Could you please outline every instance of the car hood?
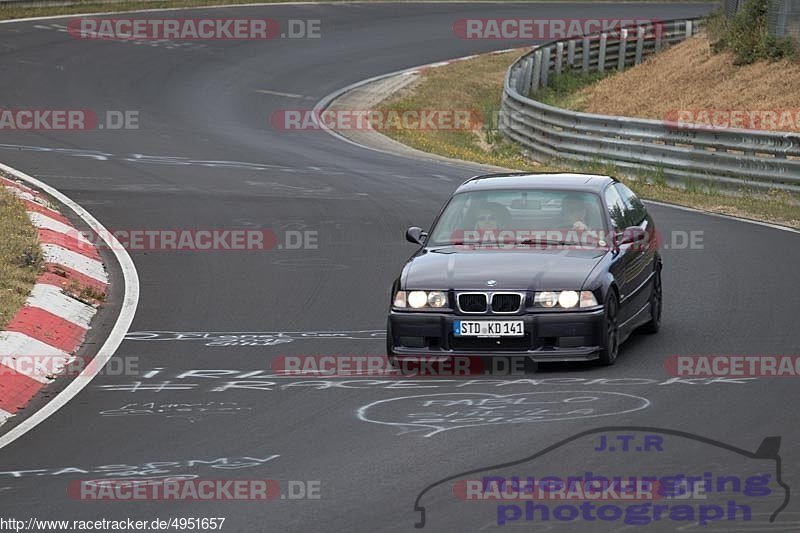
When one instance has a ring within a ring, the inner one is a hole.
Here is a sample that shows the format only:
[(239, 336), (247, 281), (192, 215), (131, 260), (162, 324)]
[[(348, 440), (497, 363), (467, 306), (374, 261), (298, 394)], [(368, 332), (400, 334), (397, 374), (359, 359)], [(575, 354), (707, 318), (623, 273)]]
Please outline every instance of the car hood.
[[(601, 248), (593, 249), (559, 249), (508, 251), (489, 250), (459, 250), (449, 247), (437, 249), (423, 249), (408, 262), (404, 275), (403, 286), (408, 289), (503, 290), (527, 290), (580, 289), (591, 271), (609, 250)], [(495, 285), (487, 285), (488, 280), (496, 281)]]

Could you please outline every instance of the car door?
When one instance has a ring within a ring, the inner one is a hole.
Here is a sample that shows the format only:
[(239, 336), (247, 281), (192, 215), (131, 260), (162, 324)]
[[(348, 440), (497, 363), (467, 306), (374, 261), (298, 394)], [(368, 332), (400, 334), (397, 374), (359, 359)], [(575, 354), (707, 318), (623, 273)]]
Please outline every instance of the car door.
[[(634, 273), (637, 256), (636, 246), (629, 244), (615, 246), (609, 270), (616, 281), (619, 291), (620, 305), (618, 319), (620, 324), (627, 322), (631, 317), (633, 312), (629, 296), (635, 289), (635, 280)], [(626, 205), (619, 192), (613, 183), (608, 185), (604, 191), (604, 199), (611, 225), (612, 237), (614, 242), (622, 236), (629, 215)]]
[(626, 212), (625, 221), (626, 227), (639, 227), (645, 232), (644, 239), (631, 247), (632, 257), (630, 267), (630, 274), (632, 282), (631, 292), (629, 292), (629, 306), (632, 314), (648, 306), (650, 298), (654, 268), (654, 263), (658, 246), (654, 226), (647, 214), (645, 206), (641, 201), (631, 190), (621, 183), (614, 184), (625, 205)]

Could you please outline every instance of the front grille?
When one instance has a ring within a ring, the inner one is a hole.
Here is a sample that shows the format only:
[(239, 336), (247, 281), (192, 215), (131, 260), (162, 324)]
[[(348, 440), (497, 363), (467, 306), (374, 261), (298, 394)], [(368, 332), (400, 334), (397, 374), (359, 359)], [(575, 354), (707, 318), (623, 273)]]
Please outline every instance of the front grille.
[(451, 335), (449, 340), (451, 349), (461, 351), (474, 351), (478, 352), (489, 351), (528, 351), (531, 347), (531, 342), (530, 338), (527, 334), (523, 337), (480, 338), (472, 337), (462, 337)]
[(521, 295), (512, 293), (499, 293), (493, 295), (491, 303), (492, 311), (496, 313), (512, 313), (519, 310), (521, 302)]
[(469, 293), (465, 294), (459, 294), (459, 306), (461, 311), (471, 313), (481, 313), (486, 311), (487, 307), (487, 300), (485, 294), (475, 293)]

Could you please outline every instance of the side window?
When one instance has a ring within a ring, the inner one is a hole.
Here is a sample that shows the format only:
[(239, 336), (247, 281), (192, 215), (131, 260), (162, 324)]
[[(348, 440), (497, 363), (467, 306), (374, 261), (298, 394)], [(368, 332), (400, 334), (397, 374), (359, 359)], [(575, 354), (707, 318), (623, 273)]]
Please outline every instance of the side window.
[(644, 204), (631, 190), (621, 183), (617, 183), (615, 186), (619, 192), (629, 212), (627, 226), (640, 225), (644, 220), (647, 214)]
[(627, 209), (622, 198), (617, 190), (614, 186), (610, 186), (605, 189), (604, 198), (605, 202), (609, 211), (612, 223), (615, 229), (621, 231), (627, 227), (626, 222)]

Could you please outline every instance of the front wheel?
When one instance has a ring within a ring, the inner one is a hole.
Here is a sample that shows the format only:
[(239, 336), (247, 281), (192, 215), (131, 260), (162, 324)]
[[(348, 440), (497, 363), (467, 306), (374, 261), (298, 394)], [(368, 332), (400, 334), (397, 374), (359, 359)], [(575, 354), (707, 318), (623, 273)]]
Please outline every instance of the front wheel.
[(613, 365), (616, 361), (619, 348), (619, 328), (617, 315), (618, 305), (616, 297), (613, 291), (609, 291), (609, 294), (606, 300), (603, 327), (602, 347), (599, 357), (599, 363), (603, 365)]

